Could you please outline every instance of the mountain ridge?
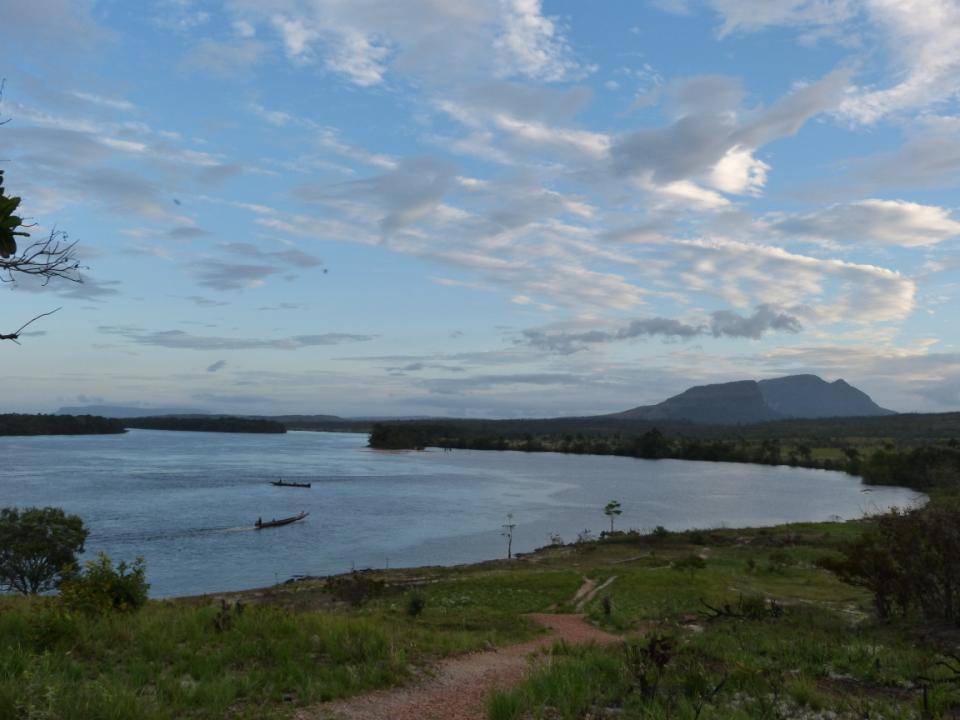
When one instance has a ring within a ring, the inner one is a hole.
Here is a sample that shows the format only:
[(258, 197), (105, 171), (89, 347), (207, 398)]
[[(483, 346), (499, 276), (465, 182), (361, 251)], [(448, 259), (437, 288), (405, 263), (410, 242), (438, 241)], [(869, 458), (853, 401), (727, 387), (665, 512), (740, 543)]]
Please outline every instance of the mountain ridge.
[(835, 417), (859, 417), (897, 414), (878, 405), (865, 393), (840, 378), (830, 383), (813, 374), (801, 374), (762, 380), (745, 380), (694, 386), (657, 404), (637, 407), (608, 416), (629, 419), (662, 420), (681, 420), (706, 424), (740, 424), (789, 419), (815, 419)]

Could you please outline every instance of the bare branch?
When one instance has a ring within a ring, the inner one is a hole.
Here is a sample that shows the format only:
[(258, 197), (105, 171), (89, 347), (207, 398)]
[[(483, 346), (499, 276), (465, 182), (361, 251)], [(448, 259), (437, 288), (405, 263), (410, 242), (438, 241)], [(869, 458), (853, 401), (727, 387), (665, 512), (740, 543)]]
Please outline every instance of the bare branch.
[[(0, 104), (2, 104), (5, 88), (6, 82), (6, 78), (0, 78)], [(6, 119), (0, 119), (0, 125), (4, 125), (10, 122), (10, 117)]]
[(81, 266), (76, 255), (76, 241), (70, 241), (67, 233), (53, 229), (46, 238), (31, 243), (22, 248), (16, 255), (6, 259), (0, 259), (0, 282), (11, 282), (15, 280), (14, 273), (44, 277), (44, 286), (53, 278), (60, 278), (75, 282), (82, 282), (79, 272)]
[(57, 312), (63, 308), (59, 307), (53, 310), (43, 313), (34, 317), (22, 325), (22, 326), (12, 333), (6, 334), (0, 334), (0, 340), (11, 340), (17, 344), (21, 344), (18, 341), (20, 335), (24, 329), (40, 318), (48, 316)]

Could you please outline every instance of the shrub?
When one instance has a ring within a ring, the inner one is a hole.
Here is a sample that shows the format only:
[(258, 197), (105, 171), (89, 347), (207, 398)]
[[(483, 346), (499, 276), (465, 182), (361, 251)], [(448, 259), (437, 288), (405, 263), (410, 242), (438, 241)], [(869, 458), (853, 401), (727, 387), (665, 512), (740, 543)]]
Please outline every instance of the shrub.
[(407, 615), (413, 618), (420, 617), (426, 606), (426, 599), (421, 593), (413, 592), (407, 597), (406, 606), (406, 611)]
[(121, 612), (134, 611), (142, 607), (147, 602), (149, 585), (146, 581), (144, 560), (138, 557), (131, 566), (124, 561), (120, 561), (115, 568), (113, 562), (105, 553), (100, 552), (96, 559), (85, 563), (84, 568), (76, 577), (64, 582), (61, 588), (61, 597), (66, 607), (72, 610), (93, 614), (102, 614), (115, 611)]
[(589, 529), (584, 529), (583, 531), (579, 532), (577, 536), (576, 543), (581, 545), (588, 543), (593, 542), (595, 538), (593, 532)]
[(774, 550), (768, 557), (767, 571), (773, 573), (783, 573), (789, 566), (796, 565), (797, 561), (793, 557), (783, 550)]
[(77, 618), (60, 603), (55, 602), (48, 598), (42, 605), (34, 609), (30, 616), (30, 620), (28, 636), (31, 643), (37, 651), (42, 652), (50, 650), (63, 641), (70, 641), (76, 637), (78, 630)]
[(858, 539), (840, 546), (841, 558), (825, 558), (818, 561), (821, 566), (833, 572), (846, 582), (866, 588), (872, 593), (876, 610), (882, 618), (895, 614), (906, 615), (916, 611), (926, 620), (960, 622), (960, 505), (944, 504), (906, 511), (893, 510), (877, 518), (876, 525)]
[(644, 643), (638, 640), (630, 640), (624, 643), (623, 647), (624, 655), (624, 666), (634, 686), (639, 690), (642, 697), (646, 700), (651, 700), (655, 696), (667, 666), (673, 658), (676, 645), (674, 639), (668, 636), (655, 634), (648, 637)]
[(382, 596), (386, 590), (385, 582), (373, 578), (362, 572), (354, 572), (347, 575), (337, 576), (329, 578), (326, 585), (331, 594), (339, 600), (347, 602), (356, 607), (363, 605), (366, 601)]
[(706, 561), (700, 556), (695, 554), (691, 554), (673, 562), (672, 567), (678, 571), (687, 571), (691, 579), (697, 570), (705, 569), (706, 565)]
[(658, 524), (651, 533), (652, 537), (657, 540), (663, 540), (670, 536), (670, 532), (663, 526)]

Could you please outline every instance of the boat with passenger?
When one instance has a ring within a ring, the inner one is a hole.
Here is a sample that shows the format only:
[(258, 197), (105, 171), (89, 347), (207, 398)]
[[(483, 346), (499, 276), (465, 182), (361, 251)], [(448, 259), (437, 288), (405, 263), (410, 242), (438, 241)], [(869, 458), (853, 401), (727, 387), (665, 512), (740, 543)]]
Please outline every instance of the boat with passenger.
[(301, 511), (298, 515), (280, 519), (273, 519), (269, 521), (264, 521), (259, 517), (254, 525), (255, 529), (261, 529), (286, 525), (305, 519), (309, 514), (309, 512)]

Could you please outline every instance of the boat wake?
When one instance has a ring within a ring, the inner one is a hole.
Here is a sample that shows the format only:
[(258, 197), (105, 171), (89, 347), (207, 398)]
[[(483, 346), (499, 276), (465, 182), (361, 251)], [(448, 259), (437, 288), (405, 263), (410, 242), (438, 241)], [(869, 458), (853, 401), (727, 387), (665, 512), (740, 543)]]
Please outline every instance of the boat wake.
[(134, 532), (101, 532), (93, 531), (90, 535), (90, 540), (96, 542), (115, 542), (119, 543), (163, 541), (194, 537), (249, 531), (256, 530), (252, 522), (250, 525), (200, 528), (188, 528), (177, 530), (155, 530), (151, 529)]

